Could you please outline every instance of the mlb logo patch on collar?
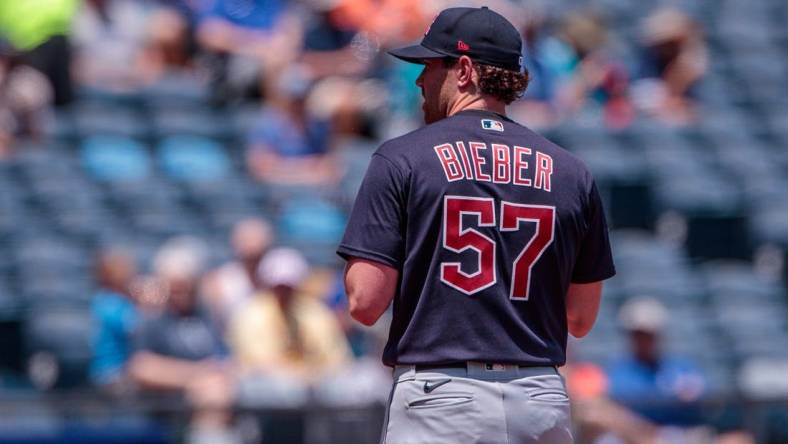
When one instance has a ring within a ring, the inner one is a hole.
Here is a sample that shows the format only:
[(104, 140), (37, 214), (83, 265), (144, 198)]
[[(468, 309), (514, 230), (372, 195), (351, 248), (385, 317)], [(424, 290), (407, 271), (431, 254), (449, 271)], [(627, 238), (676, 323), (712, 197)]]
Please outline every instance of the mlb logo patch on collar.
[(502, 122), (496, 120), (488, 119), (482, 119), (481, 124), (483, 129), (496, 131), (503, 132), (504, 128)]

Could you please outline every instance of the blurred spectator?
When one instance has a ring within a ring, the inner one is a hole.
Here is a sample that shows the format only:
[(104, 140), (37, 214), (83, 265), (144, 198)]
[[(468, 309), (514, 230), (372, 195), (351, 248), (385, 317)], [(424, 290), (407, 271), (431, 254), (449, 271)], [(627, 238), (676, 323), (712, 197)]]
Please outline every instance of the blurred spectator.
[(603, 368), (591, 362), (576, 361), (575, 349), (582, 346), (582, 342), (570, 340), (567, 350), (567, 363), (559, 370), (566, 380), (567, 390), (572, 403), (572, 416), (577, 428), (575, 438), (577, 443), (602, 443), (606, 442), (635, 444), (656, 442), (658, 428), (651, 423), (612, 401), (608, 398), (609, 382)]
[(136, 269), (133, 258), (125, 252), (110, 250), (100, 254), (96, 264), (96, 281), (100, 286), (92, 301), (92, 314), (96, 326), (93, 347), (94, 351), (90, 371), (92, 381), (96, 384), (108, 386), (125, 384), (126, 366), (132, 350), (132, 336), (138, 321), (138, 311), (130, 291), (130, 284), (136, 273)]
[(526, 16), (521, 30), (523, 37), (523, 61), (524, 69), (529, 73), (529, 83), (522, 99), (512, 104), (512, 112), (518, 116), (519, 120), (531, 127), (540, 128), (552, 125), (557, 118), (554, 107), (556, 85), (559, 74), (556, 70), (557, 64), (555, 58), (566, 53), (565, 47), (548, 33), (546, 27), (546, 20), (544, 8), (532, 6), (525, 12)]
[(32, 67), (22, 64), (19, 56), (7, 41), (0, 37), (0, 160), (10, 153), (12, 141), (16, 136), (23, 136), (36, 138), (41, 135), (42, 126), (52, 101), (52, 92), (47, 80), (42, 74)]
[(593, 110), (598, 109), (601, 119), (609, 128), (620, 128), (627, 126), (634, 117), (634, 109), (628, 97), (628, 77), (624, 68), (612, 60), (608, 50), (608, 36), (604, 24), (598, 16), (588, 12), (571, 12), (561, 19), (555, 36), (545, 31), (546, 25), (544, 16), (536, 9), (526, 18), (523, 30), (524, 38), (524, 64), (530, 75), (529, 86), (522, 100), (515, 103), (513, 112), (520, 120), (538, 128), (550, 126), (585, 109)]
[(78, 83), (84, 86), (123, 91), (132, 90), (147, 82), (150, 75), (142, 64), (141, 54), (146, 37), (146, 28), (151, 20), (149, 9), (143, 2), (128, 0), (87, 0), (74, 18), (73, 33), (73, 42), (76, 52), (73, 72)]
[(226, 361), (227, 351), (222, 338), (214, 324), (199, 304), (200, 279), (203, 271), (206, 252), (203, 244), (198, 240), (187, 237), (178, 237), (170, 240), (162, 246), (154, 259), (154, 273), (167, 287), (167, 301), (163, 311), (152, 315), (143, 321), (136, 335), (135, 351), (130, 364), (130, 376), (144, 389), (185, 395), (195, 410), (191, 432), (191, 442), (236, 442), (228, 427), (230, 420), (229, 407), (232, 401), (233, 388), (231, 370)]
[(333, 0), (309, 0), (305, 3), (312, 9), (305, 22), (303, 53), (300, 60), (317, 79), (330, 75), (360, 75), (369, 68), (379, 49), (378, 42), (370, 39), (366, 33), (359, 33), (356, 28), (343, 25), (337, 18), (340, 10), (339, 1)]
[(590, 362), (579, 362), (574, 360), (574, 348), (583, 344), (579, 342), (569, 342), (567, 365), (560, 369), (566, 380), (568, 392), (572, 401), (572, 413), (576, 428), (575, 440), (579, 443), (620, 443), (633, 444), (682, 443), (751, 444), (755, 441), (750, 434), (738, 430), (728, 431), (719, 434), (706, 424), (695, 427), (676, 427), (672, 425), (663, 426), (608, 398), (608, 392), (610, 383), (603, 369)]
[(351, 145), (375, 143), (374, 138), (373, 118), (377, 112), (384, 112), (389, 97), (384, 85), (380, 82), (373, 79), (363, 79), (341, 76), (331, 76), (317, 81), (311, 89), (306, 101), (307, 114), (320, 121), (328, 122), (331, 130), (331, 138), (329, 142), (333, 145)]
[(0, 1), (0, 31), (20, 53), (22, 60), (44, 74), (48, 79), (54, 91), (54, 104), (64, 105), (72, 101), (74, 95), (71, 74), (71, 51), (69, 35), (72, 20), (79, 5), (79, 0), (47, 0), (43, 2), (17, 1)]
[(339, 27), (363, 31), (367, 37), (383, 47), (391, 47), (400, 43), (412, 41), (423, 36), (430, 22), (440, 9), (432, 10), (428, 2), (424, 2), (417, 0), (336, 0), (336, 7), (332, 12), (332, 17)]
[(310, 114), (306, 106), (311, 81), (305, 71), (292, 67), (289, 72), (281, 77), (277, 93), (270, 99), (248, 137), (248, 144), (246, 156), (247, 166), (252, 176), (261, 181), (275, 184), (292, 185), (316, 185), (332, 183), (337, 180), (337, 173), (331, 158), (326, 155), (329, 148), (332, 127), (328, 121), (316, 118)]
[(221, 331), (225, 329), (229, 321), (241, 307), (245, 307), (251, 296), (262, 288), (257, 272), (260, 262), (272, 244), (273, 238), (272, 228), (268, 222), (262, 219), (251, 218), (240, 221), (234, 226), (231, 236), (231, 245), (235, 256), (234, 260), (224, 264), (209, 274), (206, 279), (206, 301), (209, 309)]
[(220, 361), (227, 356), (224, 344), (214, 325), (199, 305), (200, 276), (203, 270), (204, 250), (202, 244), (195, 239), (182, 237), (170, 240), (161, 247), (154, 260), (154, 272), (163, 282), (168, 290), (166, 305), (163, 311), (144, 320), (137, 334), (136, 351), (131, 365), (132, 376), (144, 387), (164, 389), (183, 389), (191, 381), (191, 376), (218, 370)]
[(196, 33), (197, 40), (202, 48), (213, 54), (211, 65), (214, 88), (218, 99), (223, 101), (247, 95), (249, 89), (257, 89), (264, 96), (269, 96), (276, 87), (282, 71), (297, 58), (302, 47), (303, 35), (303, 25), (300, 17), (289, 10), (286, 0), (214, 0), (202, 11)]
[(336, 319), (330, 311), (320, 300), (301, 294), (300, 288), (309, 271), (306, 261), (295, 249), (278, 248), (269, 252), (260, 263), (259, 276), (267, 290), (257, 294), (244, 310), (239, 312), (230, 325), (229, 342), (243, 372), (249, 375), (262, 375), (307, 384), (316, 382), (350, 364), (351, 354), (346, 340)]
[(148, 39), (146, 49), (147, 60), (151, 67), (163, 71), (169, 68), (182, 69), (187, 69), (192, 67), (193, 62), (192, 58), (196, 53), (196, 43), (194, 33), (194, 24), (189, 21), (189, 17), (181, 14), (176, 9), (162, 8), (152, 15), (148, 32)]
[(574, 12), (568, 14), (563, 21), (559, 35), (570, 51), (571, 56), (567, 61), (565, 76), (558, 99), (558, 106), (561, 113), (574, 114), (582, 108), (592, 105), (602, 108), (603, 120), (608, 127), (619, 128), (627, 126), (634, 117), (634, 109), (628, 99), (628, 79), (624, 68), (611, 61), (607, 49), (608, 35), (600, 18), (592, 14)]
[(639, 107), (654, 116), (669, 122), (684, 124), (691, 122), (694, 117), (693, 102), (696, 94), (695, 87), (707, 70), (708, 61), (707, 50), (699, 25), (682, 12), (674, 9), (661, 9), (649, 16), (643, 24), (640, 65), (633, 93)]
[(152, 275), (140, 275), (131, 281), (130, 288), (130, 292), (132, 299), (136, 304), (142, 316), (152, 316), (161, 312), (165, 309), (168, 296), (165, 283), (160, 279)]
[(704, 394), (705, 378), (698, 368), (690, 361), (664, 352), (661, 348), (660, 340), (667, 318), (667, 312), (661, 303), (654, 298), (640, 297), (629, 300), (620, 310), (620, 321), (630, 340), (630, 354), (614, 361), (608, 370), (611, 398), (656, 424), (665, 425), (685, 425), (698, 423), (698, 411), (690, 403), (699, 399)]

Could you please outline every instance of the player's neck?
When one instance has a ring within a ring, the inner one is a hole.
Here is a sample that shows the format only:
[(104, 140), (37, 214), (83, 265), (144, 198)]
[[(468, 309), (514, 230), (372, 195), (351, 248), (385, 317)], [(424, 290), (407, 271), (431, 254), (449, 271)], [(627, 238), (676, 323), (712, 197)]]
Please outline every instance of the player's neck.
[(451, 116), (462, 111), (469, 110), (481, 110), (493, 112), (502, 115), (506, 115), (506, 105), (500, 101), (488, 96), (466, 95), (461, 95), (449, 108), (447, 116)]

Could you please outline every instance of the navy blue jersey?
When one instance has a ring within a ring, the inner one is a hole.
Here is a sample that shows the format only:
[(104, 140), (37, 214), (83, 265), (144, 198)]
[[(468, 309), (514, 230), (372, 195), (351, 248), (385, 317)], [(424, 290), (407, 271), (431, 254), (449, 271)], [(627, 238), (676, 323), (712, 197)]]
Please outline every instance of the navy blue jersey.
[(358, 257), (383, 263), (400, 270), (399, 288), (393, 302), (393, 321), (383, 357), (384, 364), (445, 364), (472, 360), (527, 365), (564, 365), (567, 334), (565, 297), (570, 282), (585, 283), (603, 280), (615, 274), (602, 205), (593, 178), (583, 163), (571, 154), (533, 132), (503, 116), (485, 111), (467, 110), (383, 144), (372, 157), (338, 252), (343, 258)]

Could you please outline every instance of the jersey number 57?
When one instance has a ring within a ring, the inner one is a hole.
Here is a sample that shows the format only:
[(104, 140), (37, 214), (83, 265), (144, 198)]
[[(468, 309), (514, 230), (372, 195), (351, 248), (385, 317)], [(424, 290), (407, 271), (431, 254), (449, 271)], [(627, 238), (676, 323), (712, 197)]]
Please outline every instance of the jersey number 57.
[[(441, 262), (441, 282), (468, 295), (472, 295), (497, 283), (496, 250), (497, 245), (494, 240), (471, 227), (462, 227), (463, 215), (470, 215), (476, 217), (478, 227), (497, 227), (496, 219), (495, 202), (493, 198), (487, 198), (456, 196), (445, 196), (443, 212), (443, 247), (451, 252), (460, 253), (470, 249), (477, 253), (479, 265), (475, 273), (464, 273), (459, 262)], [(502, 200), (500, 208), (500, 232), (518, 231), (523, 223), (536, 223), (536, 228), (533, 235), (513, 261), (509, 297), (513, 300), (528, 300), (532, 267), (554, 239), (555, 207), (549, 206), (519, 204)]]

